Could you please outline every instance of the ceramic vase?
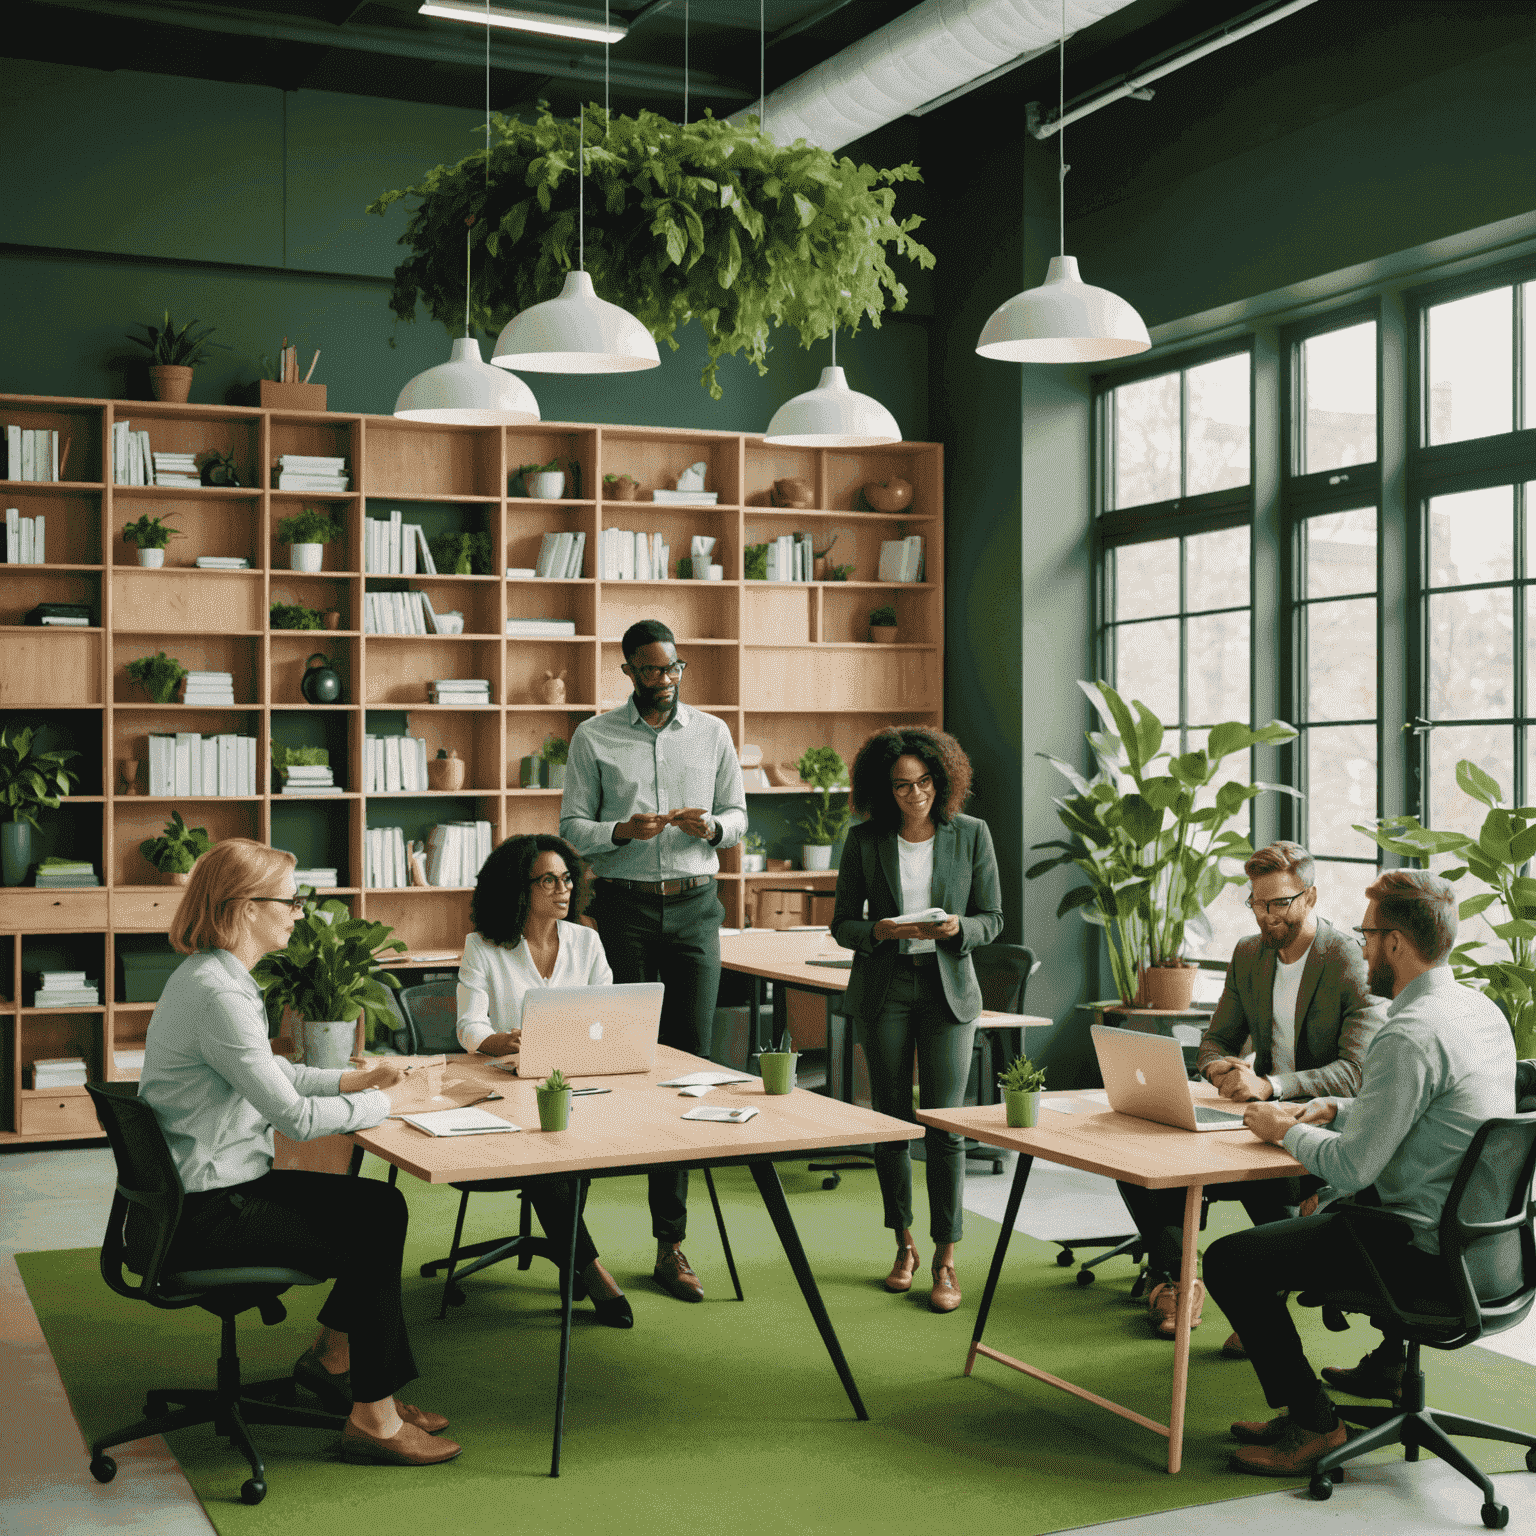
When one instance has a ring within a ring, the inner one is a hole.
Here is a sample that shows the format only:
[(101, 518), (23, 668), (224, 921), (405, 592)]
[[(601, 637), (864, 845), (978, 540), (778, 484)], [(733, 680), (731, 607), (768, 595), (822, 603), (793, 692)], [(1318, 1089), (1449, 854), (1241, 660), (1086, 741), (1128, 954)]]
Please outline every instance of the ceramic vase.
[(125, 796), (139, 794), (138, 775), (140, 760), (134, 759), (121, 759), (119, 763), (119, 780), (122, 792)]
[(290, 546), (290, 569), (297, 572), (314, 573), (321, 572), (322, 566), (324, 545), (320, 543), (296, 543)]
[(341, 616), (338, 610), (327, 610), (322, 615), (322, 623), (325, 630), (334, 631), (339, 629)]
[(146, 548), (140, 547), (137, 552), (138, 563), (140, 567), (148, 569), (158, 569), (163, 567), (165, 555), (165, 550), (161, 548)]
[(538, 499), (559, 499), (564, 495), (565, 475), (560, 471), (545, 471), (530, 474), (525, 477), (525, 484), (531, 497)]
[(3, 881), (6, 886), (18, 886), (24, 882), (31, 864), (32, 830), (30, 823), (23, 821), (8, 821), (0, 824), (0, 865), (3, 869)]
[(356, 1037), (356, 1020), (342, 1021), (307, 1021), (303, 1024), (304, 1060), (306, 1066), (330, 1070), (344, 1070), (348, 1068)]
[(764, 1095), (783, 1095), (791, 1092), (795, 1085), (797, 1052), (763, 1052), (758, 1057)]
[(804, 844), (802, 848), (802, 868), (807, 871), (826, 871), (831, 869), (832, 848), (830, 844)]
[(466, 765), (453, 748), (446, 756), (429, 760), (428, 765), (429, 786), (434, 790), (454, 792), (462, 788), (466, 774)]

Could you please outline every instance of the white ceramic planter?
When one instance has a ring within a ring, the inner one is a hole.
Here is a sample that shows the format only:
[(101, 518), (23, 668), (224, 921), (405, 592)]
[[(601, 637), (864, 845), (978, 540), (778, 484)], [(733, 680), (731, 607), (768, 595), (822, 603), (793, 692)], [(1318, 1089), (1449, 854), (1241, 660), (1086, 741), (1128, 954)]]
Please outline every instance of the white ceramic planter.
[(559, 499), (563, 497), (565, 481), (565, 474), (559, 470), (532, 474), (525, 476), (525, 484), (531, 497), (538, 499)]
[(349, 1067), (356, 1037), (357, 1020), (308, 1022), (303, 1023), (304, 1059), (306, 1066), (343, 1071)]
[(765, 872), (766, 867), (766, 854), (760, 854), (744, 853), (742, 857), (743, 873), (750, 874)]
[(802, 868), (806, 871), (828, 871), (831, 867), (832, 845), (808, 845), (802, 845)]
[(290, 546), (290, 567), (293, 571), (311, 573), (321, 572), (324, 546), (320, 543), (296, 543)]
[(161, 548), (139, 548), (137, 552), (139, 565), (144, 568), (151, 569), (157, 569), (163, 567), (165, 555), (165, 550)]

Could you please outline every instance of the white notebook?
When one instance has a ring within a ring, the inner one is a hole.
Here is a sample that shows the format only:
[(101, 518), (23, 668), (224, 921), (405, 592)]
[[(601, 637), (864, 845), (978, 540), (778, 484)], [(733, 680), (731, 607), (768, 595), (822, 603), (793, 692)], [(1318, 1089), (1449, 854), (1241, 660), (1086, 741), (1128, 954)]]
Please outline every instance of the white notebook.
[(479, 1108), (466, 1107), (439, 1111), (405, 1114), (398, 1117), (406, 1123), (431, 1135), (441, 1137), (520, 1131), (521, 1127)]

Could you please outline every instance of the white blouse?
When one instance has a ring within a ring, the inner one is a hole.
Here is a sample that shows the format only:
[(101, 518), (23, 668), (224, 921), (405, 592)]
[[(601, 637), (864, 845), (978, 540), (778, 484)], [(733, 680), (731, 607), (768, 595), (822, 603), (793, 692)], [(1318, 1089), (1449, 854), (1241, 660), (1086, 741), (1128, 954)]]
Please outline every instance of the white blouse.
[[(932, 889), (935, 839), (931, 837), (920, 842), (910, 842), (897, 834), (902, 912), (918, 912), (934, 905)], [(905, 939), (900, 942), (900, 952), (909, 954), (930, 953), (936, 952), (936, 941), (932, 939)]]
[(475, 932), (467, 936), (458, 973), (457, 1000), (457, 1036), (465, 1050), (473, 1053), (488, 1036), (520, 1027), (523, 999), (531, 988), (612, 985), (613, 975), (597, 932), (578, 923), (557, 922), (558, 954), (550, 977), (543, 978), (532, 958), (525, 938), (512, 948), (495, 945)]

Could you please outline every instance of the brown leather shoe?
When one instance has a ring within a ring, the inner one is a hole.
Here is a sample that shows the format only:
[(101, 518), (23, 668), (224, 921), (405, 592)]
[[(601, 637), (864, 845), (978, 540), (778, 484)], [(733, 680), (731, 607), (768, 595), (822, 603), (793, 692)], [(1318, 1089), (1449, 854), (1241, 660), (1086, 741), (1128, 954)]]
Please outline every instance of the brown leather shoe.
[(1323, 1367), (1320, 1374), (1328, 1386), (1354, 1396), (1386, 1399), (1395, 1404), (1401, 1402), (1402, 1359), (1394, 1346), (1385, 1345), (1365, 1355), (1354, 1367)]
[(347, 1461), (410, 1466), (422, 1466), (449, 1461), (460, 1455), (463, 1447), (453, 1442), (436, 1439), (416, 1425), (403, 1421), (400, 1431), (390, 1437), (375, 1437), (348, 1420), (343, 1429), (341, 1442), (343, 1459)]
[(1223, 1357), (1231, 1359), (1247, 1359), (1248, 1355), (1237, 1332), (1233, 1332), (1222, 1345), (1220, 1352)]
[(932, 1271), (933, 1283), (929, 1301), (930, 1309), (937, 1313), (949, 1313), (957, 1309), (962, 1299), (954, 1267), (950, 1265), (935, 1264)]
[(1305, 1429), (1286, 1416), (1286, 1422), (1278, 1439), (1271, 1445), (1245, 1445), (1233, 1453), (1232, 1464), (1236, 1469), (1262, 1476), (1298, 1478), (1310, 1474), (1317, 1461), (1326, 1453), (1344, 1445), (1348, 1438), (1347, 1428), (1340, 1420), (1331, 1431), (1324, 1432)]
[(893, 1293), (904, 1293), (910, 1291), (915, 1272), (920, 1262), (916, 1249), (909, 1243), (904, 1243), (898, 1252), (892, 1268), (883, 1283), (886, 1290)]
[(417, 1427), (429, 1434), (436, 1434), (448, 1428), (449, 1421), (445, 1416), (404, 1403), (396, 1399), (396, 1409), (403, 1422)]
[(668, 1294), (679, 1300), (690, 1302), (701, 1302), (704, 1295), (702, 1285), (683, 1254), (679, 1245), (673, 1245), (657, 1262), (653, 1272), (655, 1280)]
[(1232, 1423), (1229, 1429), (1230, 1437), (1246, 1445), (1270, 1446), (1279, 1442), (1290, 1422), (1289, 1412), (1285, 1411), (1266, 1421), (1241, 1421)]
[[(1149, 1316), (1154, 1333), (1159, 1337), (1171, 1340), (1175, 1338), (1179, 1291), (1177, 1285), (1162, 1281), (1153, 1288), (1148, 1297)], [(1196, 1279), (1193, 1283), (1194, 1288), (1191, 1329), (1198, 1327), (1202, 1319), (1205, 1288), (1202, 1281)]]

